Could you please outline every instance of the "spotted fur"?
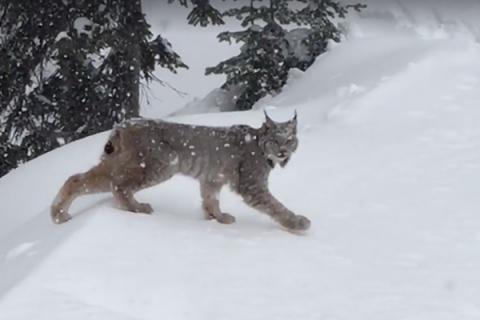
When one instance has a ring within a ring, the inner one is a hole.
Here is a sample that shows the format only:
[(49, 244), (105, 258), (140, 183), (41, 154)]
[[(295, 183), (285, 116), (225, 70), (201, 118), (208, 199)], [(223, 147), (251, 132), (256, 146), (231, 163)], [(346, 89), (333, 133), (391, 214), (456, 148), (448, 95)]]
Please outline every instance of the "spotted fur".
[(126, 122), (114, 129), (107, 142), (100, 163), (85, 173), (75, 175), (69, 178), (59, 192), (51, 207), (51, 215), (54, 223), (61, 223), (71, 219), (68, 210), (73, 200), (80, 195), (101, 192), (112, 192), (115, 199), (122, 208), (133, 212), (152, 213), (152, 207), (146, 203), (139, 203), (134, 197), (135, 192), (167, 180), (176, 174), (187, 175), (199, 181), (204, 214), (207, 219), (215, 219), (221, 223), (232, 223), (236, 220), (232, 215), (222, 212), (219, 205), (218, 194), (222, 187), (228, 184), (234, 192), (239, 193), (247, 204), (267, 214), (287, 229), (294, 230), (307, 230), (311, 224), (307, 218), (293, 213), (279, 202), (270, 192), (268, 186), (268, 178), (271, 171), (276, 165), (285, 166), (298, 146), (296, 114), (290, 121), (279, 123), (274, 121), (266, 115), (266, 120), (259, 129), (244, 125), (237, 125), (230, 127), (215, 127), (188, 125), (157, 120), (137, 119)]

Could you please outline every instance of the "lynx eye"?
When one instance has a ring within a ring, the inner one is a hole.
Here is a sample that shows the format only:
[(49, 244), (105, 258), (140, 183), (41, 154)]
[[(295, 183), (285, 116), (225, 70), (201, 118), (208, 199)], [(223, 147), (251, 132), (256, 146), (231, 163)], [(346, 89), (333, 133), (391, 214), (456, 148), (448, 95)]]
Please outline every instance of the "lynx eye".
[(279, 146), (278, 142), (274, 140), (269, 141), (267, 143), (268, 147), (272, 149), (274, 148), (278, 148)]
[(286, 141), (287, 141), (287, 144), (291, 145), (295, 143), (296, 141), (294, 137), (293, 136), (289, 136), (291, 137), (288, 137)]

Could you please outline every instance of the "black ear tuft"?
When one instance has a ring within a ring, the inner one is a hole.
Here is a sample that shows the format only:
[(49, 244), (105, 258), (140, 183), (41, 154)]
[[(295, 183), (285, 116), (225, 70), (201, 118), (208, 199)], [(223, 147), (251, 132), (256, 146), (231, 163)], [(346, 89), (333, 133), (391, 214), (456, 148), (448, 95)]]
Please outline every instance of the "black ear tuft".
[(295, 109), (294, 113), (294, 116), (291, 121), (292, 121), (292, 123), (296, 125), (297, 123), (297, 111)]

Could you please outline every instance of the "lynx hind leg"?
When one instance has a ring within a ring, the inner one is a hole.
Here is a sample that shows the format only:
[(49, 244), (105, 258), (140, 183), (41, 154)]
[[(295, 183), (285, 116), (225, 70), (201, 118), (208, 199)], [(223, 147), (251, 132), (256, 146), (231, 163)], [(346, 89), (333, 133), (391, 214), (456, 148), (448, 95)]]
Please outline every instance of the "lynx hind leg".
[(201, 186), (202, 205), (204, 213), (206, 219), (216, 219), (219, 223), (226, 224), (230, 224), (235, 222), (235, 217), (227, 213), (221, 212), (218, 199), (218, 195), (221, 189), (221, 185), (218, 185), (206, 182), (201, 182)]
[(58, 193), (51, 206), (51, 217), (54, 223), (60, 224), (72, 219), (68, 211), (73, 201), (78, 197), (82, 195), (110, 191), (111, 181), (107, 166), (101, 163), (90, 170), (84, 173), (74, 175), (68, 178)]
[[(150, 214), (154, 211), (150, 204), (138, 202), (134, 196), (135, 193), (143, 189), (160, 183), (170, 179), (173, 175), (173, 170), (167, 162), (160, 166), (159, 163), (165, 162), (161, 159), (155, 159), (156, 164), (152, 164), (150, 160), (144, 162), (140, 161), (137, 163), (146, 163), (146, 165), (133, 168), (123, 169), (114, 175), (122, 179), (113, 182), (112, 192), (115, 199), (122, 209), (133, 212)], [(154, 170), (149, 166), (155, 166)]]
[(176, 152), (166, 143), (162, 141), (157, 141), (156, 147), (152, 149), (141, 144), (124, 136), (120, 136), (123, 140), (123, 146), (125, 157), (122, 158), (121, 165), (117, 165), (113, 174), (112, 192), (115, 199), (122, 209), (133, 212), (151, 214), (153, 211), (151, 204), (138, 202), (135, 198), (135, 193), (141, 190), (163, 182), (171, 178), (177, 169), (171, 160), (177, 158)]
[(131, 182), (127, 182), (122, 184), (118, 184), (114, 186), (112, 191), (115, 199), (122, 209), (136, 213), (141, 213), (150, 214), (154, 211), (151, 205), (147, 203), (142, 203), (137, 201), (134, 196), (134, 193), (142, 189), (139, 184), (132, 184)]

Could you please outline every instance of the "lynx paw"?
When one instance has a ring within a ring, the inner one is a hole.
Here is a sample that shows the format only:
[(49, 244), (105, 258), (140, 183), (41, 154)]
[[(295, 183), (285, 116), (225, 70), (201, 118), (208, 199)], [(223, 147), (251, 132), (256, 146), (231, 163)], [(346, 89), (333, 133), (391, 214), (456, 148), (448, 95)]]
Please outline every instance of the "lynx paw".
[(215, 219), (215, 216), (205, 211), (204, 214), (204, 216), (206, 220), (210, 220)]
[(153, 211), (153, 209), (150, 204), (146, 203), (139, 203), (135, 208), (134, 212), (138, 213), (151, 214)]
[(65, 223), (71, 219), (71, 217), (68, 213), (61, 210), (61, 211), (53, 213), (52, 214), (52, 219), (54, 223), (59, 224)]
[(305, 217), (300, 215), (296, 215), (286, 220), (282, 225), (291, 230), (296, 231), (303, 231), (309, 229), (311, 223), (309, 219)]
[(235, 217), (227, 213), (222, 213), (220, 216), (216, 217), (216, 219), (219, 223), (226, 224), (231, 224), (235, 222), (236, 221)]

